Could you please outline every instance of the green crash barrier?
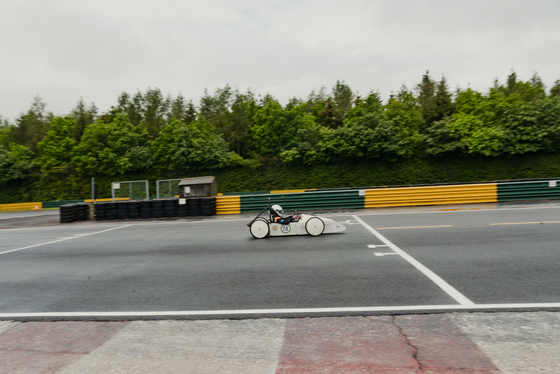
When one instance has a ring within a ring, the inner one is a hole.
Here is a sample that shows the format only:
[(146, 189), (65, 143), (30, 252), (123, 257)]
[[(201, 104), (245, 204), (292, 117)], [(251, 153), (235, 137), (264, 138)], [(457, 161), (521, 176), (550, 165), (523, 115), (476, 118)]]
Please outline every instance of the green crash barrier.
[(298, 193), (287, 193), (285, 194), (277, 193), (265, 195), (240, 196), (241, 206), (241, 213), (249, 213), (262, 211), (268, 205), (269, 201), (273, 204), (280, 204), (286, 212), (295, 210), (302, 211), (317, 209), (334, 209), (355, 208), (359, 209), (364, 207), (364, 195), (358, 190), (344, 190), (342, 191), (317, 191)]
[(502, 202), (526, 200), (537, 200), (560, 199), (560, 179), (558, 180), (523, 182), (503, 182), (498, 184), (498, 202)]
[(81, 203), (85, 201), (83, 200), (65, 200), (61, 201), (51, 201), (43, 202), (42, 205), (43, 209), (54, 208), (58, 208), (63, 205), (70, 204)]

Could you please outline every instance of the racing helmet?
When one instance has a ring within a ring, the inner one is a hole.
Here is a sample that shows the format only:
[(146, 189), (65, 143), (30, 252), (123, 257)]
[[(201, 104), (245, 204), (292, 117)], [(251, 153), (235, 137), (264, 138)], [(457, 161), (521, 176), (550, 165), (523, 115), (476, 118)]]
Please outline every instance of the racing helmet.
[(283, 210), (281, 206), (279, 205), (274, 205), (270, 208), (279, 216), (283, 216)]

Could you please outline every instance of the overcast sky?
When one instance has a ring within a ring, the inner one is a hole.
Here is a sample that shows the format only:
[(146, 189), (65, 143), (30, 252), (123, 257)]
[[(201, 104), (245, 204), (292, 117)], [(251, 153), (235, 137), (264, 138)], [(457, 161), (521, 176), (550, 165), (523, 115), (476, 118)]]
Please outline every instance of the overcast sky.
[(537, 73), (549, 89), (560, 76), (560, 0), (283, 0), (94, 0), (0, 0), (0, 116), (11, 121), (28, 110), (34, 97), (39, 95), (55, 115), (68, 114), (81, 98), (88, 104), (95, 103), (101, 114), (115, 104), (120, 93), (157, 88), (173, 97), (180, 94), (197, 105), (206, 88), (211, 92), (228, 84), (243, 91), (249, 89), (257, 94), (269, 93), (284, 103), (292, 97), (306, 98), (312, 90), (325, 87), (329, 92), (337, 80), (344, 81), (356, 92), (365, 95), (372, 90), (380, 92), (385, 99), (404, 84), (411, 88), (420, 81), (426, 70), (437, 81), (445, 74), (451, 89), (471, 87), (485, 93), (497, 77), (503, 83), (513, 69), (523, 81)]

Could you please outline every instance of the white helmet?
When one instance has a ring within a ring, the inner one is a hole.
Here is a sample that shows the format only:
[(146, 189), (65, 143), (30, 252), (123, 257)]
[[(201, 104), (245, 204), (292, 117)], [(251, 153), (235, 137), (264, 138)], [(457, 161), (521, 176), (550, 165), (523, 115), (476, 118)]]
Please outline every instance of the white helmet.
[(280, 216), (284, 215), (283, 214), (283, 210), (281, 206), (279, 205), (273, 205), (271, 208)]

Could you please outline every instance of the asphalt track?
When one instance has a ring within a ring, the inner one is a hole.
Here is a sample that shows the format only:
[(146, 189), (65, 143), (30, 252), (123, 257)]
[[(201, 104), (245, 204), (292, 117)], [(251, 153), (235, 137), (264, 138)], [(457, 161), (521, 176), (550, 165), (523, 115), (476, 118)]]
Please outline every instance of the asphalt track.
[(0, 229), (0, 320), (92, 320), (191, 319), (379, 315), (465, 311), (559, 311), (560, 304), (560, 206), (554, 203), (519, 205), (491, 205), (380, 210), (364, 210), (321, 214), (346, 224), (346, 233), (333, 235), (252, 239), (246, 226), (252, 215), (217, 217), (201, 220), (183, 220), (87, 222), (39, 227)]

